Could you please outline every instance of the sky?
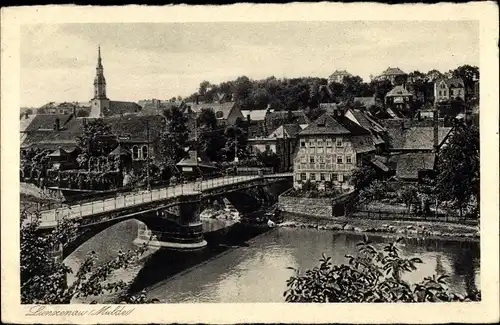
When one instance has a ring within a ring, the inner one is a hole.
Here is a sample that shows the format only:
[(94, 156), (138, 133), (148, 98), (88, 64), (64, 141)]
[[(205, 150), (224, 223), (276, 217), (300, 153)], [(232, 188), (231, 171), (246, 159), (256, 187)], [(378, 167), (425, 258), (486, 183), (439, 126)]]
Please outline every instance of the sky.
[(202, 80), (218, 83), (244, 75), (254, 80), (274, 76), (278, 78), (307, 77), (327, 77), (335, 70), (345, 70), (368, 81), (371, 75), (378, 75), (388, 67), (398, 67), (408, 73), (415, 70), (426, 72), (435, 68), (444, 72), (464, 64), (479, 65), (479, 23), (472, 21), (359, 21), (304, 22), (236, 23), (215, 22), (207, 23), (182, 23), (42, 24), (22, 25), (21, 30), (21, 106), (40, 106), (48, 102), (78, 101), (87, 102), (92, 96), (98, 45), (101, 45), (102, 61), (107, 82), (107, 96), (112, 100), (136, 101), (149, 98), (167, 99), (177, 95), (186, 96), (196, 91)]

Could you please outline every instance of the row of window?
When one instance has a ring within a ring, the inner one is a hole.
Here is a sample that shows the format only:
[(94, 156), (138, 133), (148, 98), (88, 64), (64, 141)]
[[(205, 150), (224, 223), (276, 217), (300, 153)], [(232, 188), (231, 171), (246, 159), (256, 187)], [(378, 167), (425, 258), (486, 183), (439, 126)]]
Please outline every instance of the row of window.
[[(311, 139), (308, 141), (304, 140), (306, 139), (301, 139), (300, 142), (300, 146), (303, 147), (315, 148), (316, 147), (321, 148), (325, 146), (326, 144), (326, 147), (332, 147), (332, 139), (326, 139), (325, 141), (322, 139)], [(343, 147), (343, 143), (342, 138), (337, 138), (335, 142), (336, 143), (336, 147)]]
[[(452, 96), (458, 95), (456, 96), (461, 95), (461, 89), (457, 89), (455, 92), (452, 88), (451, 93)], [(441, 90), (438, 92), (439, 96), (447, 96), (448, 94), (446, 90), (441, 91)]]
[[(344, 162), (344, 156), (342, 155), (335, 155), (333, 156), (309, 156), (309, 163), (313, 164), (317, 162), (322, 163), (328, 163), (336, 161), (337, 164), (343, 164)], [(352, 164), (352, 156), (350, 155), (346, 155), (345, 158), (345, 163), (348, 164)], [(303, 163), (307, 162), (306, 157), (307, 156), (302, 156), (301, 158), (301, 162)]]
[(322, 181), (341, 182), (347, 182), (349, 178), (349, 176), (348, 175), (333, 173), (300, 173), (299, 179), (302, 181), (308, 181), (306, 180), (315, 181)]
[(145, 145), (144, 145), (140, 148), (136, 145), (135, 144), (132, 148), (132, 159), (135, 160), (144, 160), (148, 158), (149, 150), (148, 152), (148, 147)]

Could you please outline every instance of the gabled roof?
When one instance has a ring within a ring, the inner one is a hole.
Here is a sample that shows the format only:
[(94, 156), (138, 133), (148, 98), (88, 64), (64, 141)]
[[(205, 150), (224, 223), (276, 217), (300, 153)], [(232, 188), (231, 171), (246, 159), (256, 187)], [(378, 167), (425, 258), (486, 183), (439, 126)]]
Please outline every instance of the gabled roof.
[(269, 135), (268, 138), (284, 138), (286, 134), (287, 139), (288, 138), (295, 138), (296, 136), (301, 130), (300, 126), (296, 124), (288, 124), (280, 126)]
[(402, 71), (399, 67), (393, 68), (389, 67), (381, 74), (385, 76), (398, 75), (406, 75), (406, 73)]
[(249, 114), (250, 116), (250, 120), (253, 121), (264, 121), (267, 113), (268, 113), (268, 110), (264, 109), (260, 109), (262, 110), (243, 110), (241, 111), (244, 118), (246, 119)]
[[(411, 127), (403, 130), (401, 127), (395, 127), (393, 128), (389, 128), (388, 132), (391, 139), (392, 150), (432, 150), (434, 138), (433, 136), (434, 128), (432, 127)], [(438, 145), (441, 146), (450, 133), (452, 129), (451, 127), (438, 127)]]
[(395, 155), (390, 157), (390, 161), (394, 163), (396, 172), (396, 177), (406, 179), (418, 179), (418, 175), (419, 171), (428, 170), (433, 170), (435, 166), (435, 153), (406, 153)]
[(335, 116), (329, 113), (325, 113), (309, 125), (303, 130), (298, 134), (303, 135), (327, 135), (325, 134), (334, 135), (370, 135), (370, 132), (345, 116)]
[(346, 70), (335, 70), (330, 76), (330, 78), (337, 76), (350, 76), (350, 72), (349, 74)]
[[(216, 114), (217, 119), (227, 119), (232, 110), (236, 105), (236, 102), (224, 102), (222, 103), (198, 103), (200, 104), (192, 103), (186, 103), (194, 112), (199, 113), (202, 109), (206, 108), (207, 109), (212, 109)], [(222, 116), (220, 117), (217, 116), (217, 112), (222, 112)]]
[(189, 156), (186, 158), (184, 158), (176, 164), (176, 166), (183, 167), (183, 166), (190, 167), (196, 167), (205, 168), (216, 169), (216, 167), (211, 163), (207, 161), (202, 159), (197, 153), (195, 150), (190, 150), (188, 153)]
[(272, 123), (277, 123), (276, 127), (285, 124), (284, 122), (292, 122), (298, 124), (306, 124), (311, 123), (303, 110), (295, 110), (291, 112), (292, 121), (287, 121), (289, 116), (288, 111), (279, 111), (269, 112), (266, 116), (266, 121), (270, 126), (275, 125)]
[(124, 148), (120, 145), (119, 145), (108, 155), (115, 156), (121, 156), (125, 155), (126, 156), (131, 155), (131, 152), (128, 150)]
[(464, 83), (462, 79), (460, 78), (449, 78), (445, 79), (439, 79), (434, 82), (437, 84), (444, 81), (448, 88), (464, 88)]
[(384, 96), (386, 97), (408, 97), (413, 96), (411, 93), (402, 86), (401, 85), (397, 85), (399, 86), (396, 86), (390, 91)]
[(145, 116), (135, 115), (126, 115), (122, 116), (113, 116), (104, 118), (105, 123), (110, 125), (112, 133), (116, 135), (119, 138), (120, 142), (148, 142), (148, 127), (149, 129), (149, 140), (152, 141), (158, 137), (164, 125), (165, 121), (164, 116), (154, 115)]
[(51, 157), (63, 157), (68, 155), (68, 154), (63, 148), (59, 148), (53, 152), (48, 155)]

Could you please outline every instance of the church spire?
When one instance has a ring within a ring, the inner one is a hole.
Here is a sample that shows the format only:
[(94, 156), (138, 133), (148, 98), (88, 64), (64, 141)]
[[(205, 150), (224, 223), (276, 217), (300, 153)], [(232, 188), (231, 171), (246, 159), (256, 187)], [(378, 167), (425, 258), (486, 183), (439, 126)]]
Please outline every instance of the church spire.
[(100, 44), (98, 47), (98, 58), (97, 67), (98, 69), (102, 69), (103, 68), (102, 65), (101, 53), (100, 48)]
[(102, 60), (101, 56), (100, 45), (98, 47), (98, 57), (96, 71), (96, 75), (94, 81), (94, 98), (104, 99), (108, 98), (106, 96), (106, 82), (103, 71)]

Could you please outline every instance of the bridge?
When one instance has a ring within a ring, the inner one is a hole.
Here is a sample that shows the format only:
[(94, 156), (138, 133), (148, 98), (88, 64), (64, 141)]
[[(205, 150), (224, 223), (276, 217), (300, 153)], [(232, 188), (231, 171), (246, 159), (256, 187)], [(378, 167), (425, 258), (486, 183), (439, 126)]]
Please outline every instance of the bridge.
[[(197, 181), (154, 189), (149, 191), (132, 191), (118, 194), (114, 197), (93, 200), (59, 208), (41, 211), (40, 215), (41, 221), (39, 228), (40, 232), (50, 231), (55, 228), (63, 218), (74, 220), (82, 231), (78, 239), (73, 239), (64, 249), (63, 255), (67, 256), (82, 243), (97, 233), (114, 224), (129, 219), (137, 219), (145, 223), (150, 233), (156, 237), (155, 244), (164, 247), (179, 249), (195, 249), (203, 247), (207, 244), (203, 237), (202, 223), (199, 216), (201, 202), (209, 199), (227, 195), (233, 192), (239, 192), (252, 188), (272, 185), (283, 181), (288, 182), (292, 179), (292, 173), (282, 173), (280, 174), (230, 176)], [(150, 241), (145, 238), (138, 238), (136, 243)]]

